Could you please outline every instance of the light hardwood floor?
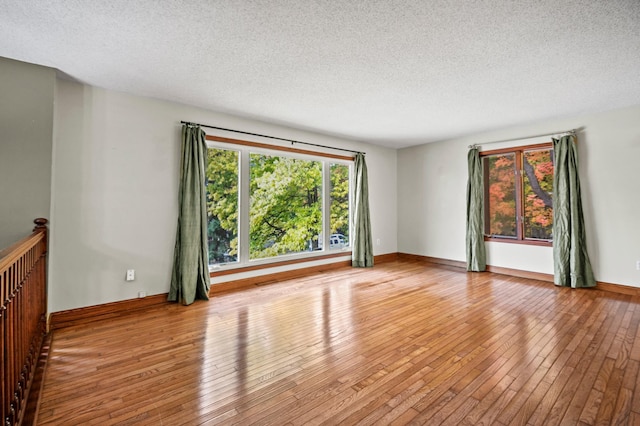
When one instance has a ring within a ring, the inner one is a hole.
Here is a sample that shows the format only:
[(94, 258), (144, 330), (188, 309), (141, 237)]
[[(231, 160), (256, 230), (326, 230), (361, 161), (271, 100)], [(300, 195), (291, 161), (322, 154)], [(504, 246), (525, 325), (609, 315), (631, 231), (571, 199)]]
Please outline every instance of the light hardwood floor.
[(640, 298), (593, 290), (572, 290), (537, 281), (486, 273), (467, 273), (458, 269), (398, 260), (367, 269), (346, 268), (219, 296), (188, 307), (169, 305), (111, 319), (54, 331), (37, 424), (102, 425), (295, 424), (362, 425), (440, 424), (505, 425), (640, 424)]

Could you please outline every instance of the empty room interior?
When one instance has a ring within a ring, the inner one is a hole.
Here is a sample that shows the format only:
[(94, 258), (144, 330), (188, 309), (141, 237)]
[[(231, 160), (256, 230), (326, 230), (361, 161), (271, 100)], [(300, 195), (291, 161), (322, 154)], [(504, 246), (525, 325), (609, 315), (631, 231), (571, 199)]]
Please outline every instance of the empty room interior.
[(640, 425), (640, 4), (637, 0), (511, 1), (415, 0), (381, 1), (239, 1), (5, 0), (0, 15), (0, 355), (2, 423), (6, 425), (198, 425), (202, 424), (463, 425)]

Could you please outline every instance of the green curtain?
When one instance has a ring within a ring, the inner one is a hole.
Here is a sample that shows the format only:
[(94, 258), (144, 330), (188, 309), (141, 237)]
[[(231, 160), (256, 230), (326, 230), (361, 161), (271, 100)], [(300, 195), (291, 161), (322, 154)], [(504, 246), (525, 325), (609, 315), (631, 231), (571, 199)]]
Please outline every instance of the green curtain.
[(374, 263), (373, 252), (368, 195), (368, 182), (367, 169), (365, 159), (363, 153), (358, 153), (355, 157), (354, 171), (355, 183), (354, 187), (355, 191), (353, 215), (353, 227), (354, 233), (352, 251), (352, 267), (372, 267)]
[(585, 229), (581, 199), (580, 185), (578, 173), (578, 161), (574, 135), (567, 135), (558, 140), (553, 138), (554, 160), (554, 167), (553, 231), (554, 284), (574, 288), (583, 287), (594, 287), (596, 283), (587, 251)]
[(466, 251), (467, 271), (481, 272), (486, 270), (486, 254), (484, 238), (484, 200), (482, 164), (478, 148), (474, 147), (469, 150), (468, 155), (468, 172), (467, 195), (466, 234)]
[(205, 133), (199, 126), (183, 125), (182, 130), (182, 148), (181, 169), (179, 191), (179, 210), (172, 276), (168, 300), (177, 301), (185, 305), (193, 303), (195, 299), (208, 300), (210, 283), (208, 264), (207, 216), (206, 207), (206, 182), (205, 177), (207, 149), (205, 138)]

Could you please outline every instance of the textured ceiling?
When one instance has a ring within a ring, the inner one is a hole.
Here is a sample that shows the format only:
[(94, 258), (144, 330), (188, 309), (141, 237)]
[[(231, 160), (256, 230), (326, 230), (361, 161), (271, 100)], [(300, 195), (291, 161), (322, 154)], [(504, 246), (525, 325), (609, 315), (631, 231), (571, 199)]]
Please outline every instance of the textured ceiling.
[(82, 82), (105, 88), (174, 101), (322, 133), (394, 147), (401, 147), (546, 119), (640, 104), (640, 0), (513, 0), (497, 1), (465, 0), (398, 0), (394, 1), (338, 0), (172, 0), (0, 0), (0, 56), (53, 67)]

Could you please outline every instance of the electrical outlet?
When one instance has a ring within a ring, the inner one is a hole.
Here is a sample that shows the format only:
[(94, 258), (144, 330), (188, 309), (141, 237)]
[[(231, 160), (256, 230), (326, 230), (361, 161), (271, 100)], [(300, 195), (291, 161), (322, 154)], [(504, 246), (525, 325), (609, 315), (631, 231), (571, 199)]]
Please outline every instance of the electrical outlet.
[(639, 272), (640, 270), (640, 260), (637, 260), (636, 264), (636, 268)]
[(138, 298), (142, 298), (146, 297), (146, 292), (144, 291), (140, 291), (138, 294)]
[(380, 246), (381, 242), (380, 238), (379, 238), (376, 240), (377, 246)]
[(135, 270), (133, 269), (128, 269), (126, 273), (126, 281), (131, 281), (135, 280)]

